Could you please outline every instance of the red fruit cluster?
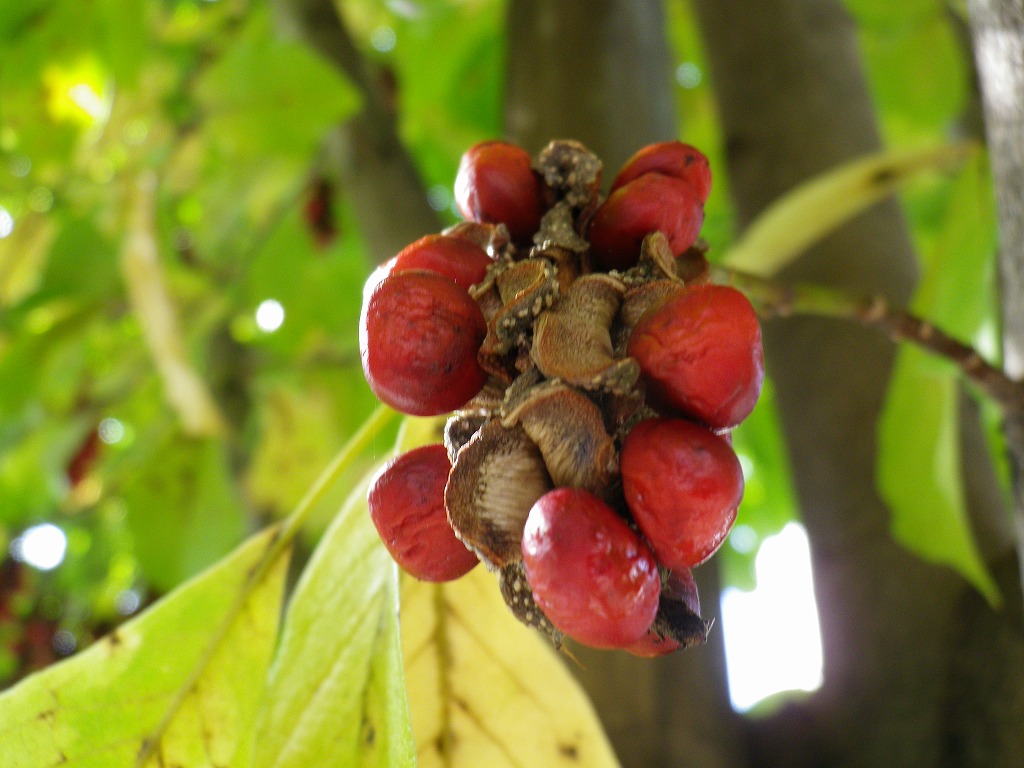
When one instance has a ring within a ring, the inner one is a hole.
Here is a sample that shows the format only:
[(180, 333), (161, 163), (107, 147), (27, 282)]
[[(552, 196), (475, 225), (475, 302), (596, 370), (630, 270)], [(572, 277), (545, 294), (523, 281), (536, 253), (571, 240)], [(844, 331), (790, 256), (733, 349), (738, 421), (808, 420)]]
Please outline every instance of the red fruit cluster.
[(450, 412), (443, 442), (399, 456), (376, 476), (369, 494), (371, 516), (395, 561), (414, 576), (434, 581), (459, 577), (480, 560), (497, 573), (502, 594), (515, 615), (559, 641), (564, 634), (589, 645), (652, 657), (703, 641), (707, 631), (691, 571), (718, 550), (736, 518), (744, 481), (728, 432), (751, 413), (764, 379), (760, 327), (748, 299), (732, 288), (710, 284), (698, 236), (711, 181), (707, 158), (681, 141), (650, 145), (630, 158), (614, 179), (607, 197), (600, 194), (601, 162), (577, 142), (553, 142), (534, 159), (515, 145), (491, 140), (473, 147), (462, 157), (455, 184), (456, 204), (468, 221), (412, 244), (382, 266), (367, 280), (359, 334), (366, 380), (381, 400), (408, 414), (435, 415)]

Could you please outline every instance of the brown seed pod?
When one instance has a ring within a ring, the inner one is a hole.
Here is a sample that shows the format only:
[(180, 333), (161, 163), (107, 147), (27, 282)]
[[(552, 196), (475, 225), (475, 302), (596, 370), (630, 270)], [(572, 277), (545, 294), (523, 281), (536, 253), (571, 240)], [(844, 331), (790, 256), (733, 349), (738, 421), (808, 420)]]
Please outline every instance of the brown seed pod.
[(615, 277), (600, 272), (579, 277), (554, 306), (539, 317), (535, 327), (531, 355), (538, 368), (549, 378), (558, 378), (585, 389), (624, 393), (634, 386), (639, 376), (639, 368), (634, 360), (615, 357), (610, 333), (610, 329), (622, 302), (625, 285)]
[(443, 230), (442, 234), (466, 240), (475, 244), (482, 248), (493, 258), (498, 258), (504, 254), (510, 242), (510, 236), (507, 228), (503, 223), (493, 224), (470, 221), (461, 221)]
[(573, 140), (556, 140), (549, 143), (539, 154), (534, 164), (534, 169), (541, 175), (548, 190), (558, 200), (565, 199), (574, 209), (583, 210), (596, 205), (600, 189), (602, 166), (601, 160), (581, 143)]
[(625, 272), (622, 276), (623, 281), (628, 285), (634, 285), (641, 284), (655, 280), (667, 280), (679, 281), (679, 276), (677, 270), (678, 261), (673, 254), (668, 240), (662, 232), (652, 232), (645, 237), (641, 246), (640, 254), (637, 264)]
[(555, 268), (548, 260), (532, 258), (513, 264), (496, 275), (494, 283), (503, 306), (488, 321), (488, 331), (482, 347), (490, 353), (503, 354), (528, 339), (537, 316), (551, 305), (558, 293), (558, 283), (555, 276)]
[(492, 569), (505, 567), (521, 558), (521, 541), (526, 519), (534, 502), (553, 487), (541, 451), (521, 427), (504, 428), (497, 419), (485, 423), (458, 452), (445, 489), (445, 502), (450, 522), (458, 537), (468, 546)]
[(582, 488), (603, 499), (609, 498), (618, 469), (618, 464), (614, 442), (605, 430), (601, 411), (594, 402), (579, 392), (557, 381), (547, 381), (527, 390), (503, 408), (502, 425), (511, 428), (519, 424), (539, 449), (553, 484), (558, 487)]
[(552, 206), (542, 218), (538, 232), (534, 235), (534, 242), (541, 247), (550, 247), (555, 246), (564, 248), (580, 254), (586, 253), (589, 249), (589, 243), (577, 233), (576, 217), (569, 202), (565, 200), (561, 200)]
[(453, 464), (460, 449), (467, 444), (480, 428), (493, 417), (489, 412), (481, 410), (463, 410), (455, 413), (446, 421), (443, 434), (443, 443), (448, 453), (450, 460)]
[(552, 641), (556, 648), (561, 647), (564, 636), (551, 622), (537, 605), (526, 577), (523, 564), (520, 560), (502, 568), (499, 573), (499, 586), (502, 596), (512, 613), (525, 625), (538, 629)]

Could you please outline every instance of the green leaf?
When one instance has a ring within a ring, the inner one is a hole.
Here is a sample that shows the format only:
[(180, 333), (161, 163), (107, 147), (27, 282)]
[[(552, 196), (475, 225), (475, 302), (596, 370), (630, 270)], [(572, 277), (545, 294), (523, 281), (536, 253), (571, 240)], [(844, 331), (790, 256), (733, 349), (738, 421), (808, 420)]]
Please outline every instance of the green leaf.
[(980, 557), (974, 542), (965, 506), (961, 472), (957, 399), (960, 384), (957, 372), (949, 367), (938, 368), (921, 350), (909, 346), (902, 349), (896, 365), (887, 401), (879, 427), (878, 481), (883, 496), (892, 511), (891, 530), (895, 539), (923, 558), (954, 567), (993, 603), (999, 601), (998, 589)]
[[(76, 218), (68, 220), (59, 231), (48, 252), (45, 268), (41, 277), (40, 293), (47, 297), (63, 297), (105, 298), (121, 290), (120, 276), (116, 254), (116, 247), (102, 235), (92, 221)], [(82, 264), (89, 264), (89, 269), (83, 269)]]
[(39, 18), (54, 4), (54, 0), (22, 0), (18, 2), (6, 2), (0, 5), (0, 39), (12, 39), (34, 20)]
[(244, 535), (245, 514), (233, 483), (226, 448), (219, 440), (191, 438), (175, 433), (148, 452), (145, 463), (129, 467), (132, 473), (123, 492), (128, 524), (134, 541), (135, 553), (146, 578), (159, 589), (167, 590), (211, 564), (235, 546)]
[[(873, 93), (885, 116), (902, 122), (929, 128), (933, 126), (944, 128), (958, 118), (966, 93), (968, 68), (964, 66), (962, 46), (946, 16), (940, 9), (933, 8), (931, 13), (913, 22), (866, 29), (860, 38)], [(904, 3), (888, 3), (892, 6), (900, 6)]]
[(260, 158), (259, 152), (306, 155), (313, 151), (328, 129), (356, 111), (360, 103), (356, 89), (333, 68), (302, 45), (282, 41), (266, 36), (254, 36), (241, 40), (203, 74), (197, 86), (197, 97), (207, 112), (208, 128), (230, 155)]
[(260, 719), (252, 765), (256, 768), (315, 768), (319, 766), (402, 766), (416, 763), (406, 698), (397, 619), (397, 569), (381, 542), (367, 512), (366, 497), (369, 475), (353, 492), (314, 553), (293, 595), (283, 627), (281, 645), (271, 673), (265, 708)]
[(996, 213), (987, 156), (979, 152), (963, 168), (952, 183), (948, 192), (942, 226), (933, 249), (926, 254), (925, 278), (914, 301), (914, 308), (951, 334), (969, 340), (988, 322), (994, 321), (996, 313), (995, 295)]
[[(245, 764), (258, 705), (276, 636), (287, 558), (278, 556), (272, 564), (263, 561), (274, 544), (276, 528), (253, 536), (233, 554), (83, 652), (30, 677), (0, 697), (0, 754), (8, 768), (132, 766), (146, 743), (153, 742), (154, 751), (146, 765), (219, 766)], [(260, 578), (250, 584), (254, 572)]]
[(970, 143), (920, 150), (903, 150), (880, 153), (853, 160), (809, 180), (777, 200), (757, 217), (723, 259), (726, 266), (764, 276), (773, 275), (822, 238), (923, 172), (941, 169), (958, 163), (975, 151)]
[[(896, 539), (920, 556), (955, 567), (993, 603), (999, 601), (998, 591), (976, 548), (969, 523), (961, 476), (959, 418), (961, 377), (955, 368), (906, 345), (900, 351), (879, 427), (878, 481), (892, 514), (891, 528)], [(994, 267), (995, 213), (984, 158), (978, 157), (964, 168), (950, 189), (944, 226), (927, 261), (927, 270), (914, 302), (914, 310), (954, 335), (971, 340), (995, 313), (991, 288)]]

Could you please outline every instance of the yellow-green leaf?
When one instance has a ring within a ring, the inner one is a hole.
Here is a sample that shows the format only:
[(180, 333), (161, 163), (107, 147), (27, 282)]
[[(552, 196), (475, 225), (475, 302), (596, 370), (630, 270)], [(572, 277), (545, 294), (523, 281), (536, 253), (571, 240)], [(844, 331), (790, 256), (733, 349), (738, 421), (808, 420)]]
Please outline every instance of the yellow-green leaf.
[(185, 768), (244, 765), (248, 757), (253, 725), (276, 637), (287, 557), (279, 556), (273, 564), (265, 560), (277, 530), (272, 529), (251, 538), (231, 555), (185, 584), (145, 612), (75, 657), (45, 669), (0, 696), (0, 755), (5, 768), (133, 766), (149, 746), (152, 750), (146, 766), (176, 765)]
[(923, 172), (943, 169), (959, 163), (975, 150), (974, 144), (958, 144), (920, 150), (887, 151), (857, 159), (833, 169), (802, 184), (779, 199), (761, 213), (724, 257), (725, 266), (764, 276), (773, 275), (820, 239)]
[(252, 768), (310, 768), (334, 766), (377, 766), (384, 768), (414, 765), (415, 759), (402, 671), (398, 625), (397, 568), (381, 543), (367, 512), (365, 480), (353, 493), (325, 535), (306, 568), (292, 598), (283, 627), (279, 652), (272, 668), (266, 704), (259, 723)]
[(958, 396), (959, 376), (952, 366), (938, 366), (917, 348), (904, 347), (897, 360), (885, 408), (879, 424), (878, 483), (883, 496), (892, 510), (891, 531), (896, 540), (923, 558), (955, 568), (995, 605), (1000, 600), (998, 588), (978, 552), (968, 518), (961, 475)]
[(459, 580), (438, 586), (403, 576), (401, 596), (402, 643), (417, 754), (421, 768), (478, 768), (524, 768), (568, 766), (595, 768), (619, 765), (589, 701), (546, 638), (518, 623), (504, 606), (494, 577), (480, 566)]
[(444, 428), (447, 421), (447, 414), (442, 416), (424, 417), (407, 416), (403, 418), (396, 442), (396, 453), (399, 454), (425, 445), (438, 443), (443, 440)]

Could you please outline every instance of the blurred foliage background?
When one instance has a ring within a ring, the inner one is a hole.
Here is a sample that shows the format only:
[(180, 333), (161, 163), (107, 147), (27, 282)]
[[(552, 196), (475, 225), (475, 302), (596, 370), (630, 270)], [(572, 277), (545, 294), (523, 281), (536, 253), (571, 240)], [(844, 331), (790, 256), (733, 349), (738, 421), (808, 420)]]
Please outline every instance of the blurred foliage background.
[[(373, 265), (327, 135), (362, 109), (360, 89), (308, 47), (279, 35), (272, 6), (255, 0), (16, 0), (0, 4), (0, 553), (0, 686), (77, 649), (229, 551), (253, 530), (287, 512), (376, 403), (362, 380), (356, 336), (362, 281)], [(422, 179), (423, 193), (442, 224), (455, 221), (451, 185), (460, 155), (472, 142), (501, 135), (505, 4), (499, 0), (339, 0), (338, 5)], [(977, 100), (962, 8), (934, 0), (849, 0), (885, 139), (893, 147), (915, 147), (980, 136)], [(997, 331), (992, 320), (994, 217), (984, 157), (951, 175), (924, 178), (902, 198), (926, 276), (919, 309), (995, 356)], [(735, 436), (749, 480), (738, 527), (722, 556), (728, 584), (748, 584), (756, 545), (796, 514), (769, 390), (755, 414)], [(722, 147), (699, 35), (688, 2), (666, 4), (682, 138), (700, 147), (722, 169)], [(59, 527), (67, 541), (62, 563), (48, 571), (25, 563), (25, 532), (47, 522)], [(723, 173), (717, 177), (703, 234), (720, 256), (734, 238), (734, 217)], [(945, 443), (939, 422), (899, 422), (899, 439)], [(937, 363), (917, 360), (902, 391), (910, 393)], [(307, 531), (314, 540), (340, 501), (333, 498)]]

